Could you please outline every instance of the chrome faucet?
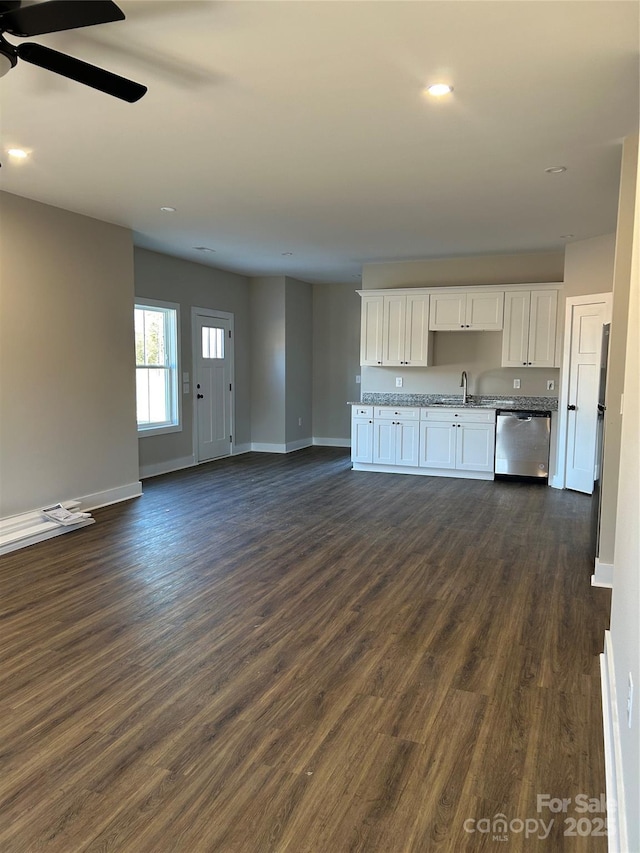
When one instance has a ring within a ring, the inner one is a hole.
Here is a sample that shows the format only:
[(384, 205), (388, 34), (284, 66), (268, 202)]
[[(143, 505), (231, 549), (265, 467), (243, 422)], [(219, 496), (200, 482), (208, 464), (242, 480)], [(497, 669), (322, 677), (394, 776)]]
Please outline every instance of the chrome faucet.
[(460, 385), (463, 389), (462, 401), (462, 405), (465, 405), (467, 401), (468, 387), (468, 382), (467, 373), (464, 369), (462, 372)]

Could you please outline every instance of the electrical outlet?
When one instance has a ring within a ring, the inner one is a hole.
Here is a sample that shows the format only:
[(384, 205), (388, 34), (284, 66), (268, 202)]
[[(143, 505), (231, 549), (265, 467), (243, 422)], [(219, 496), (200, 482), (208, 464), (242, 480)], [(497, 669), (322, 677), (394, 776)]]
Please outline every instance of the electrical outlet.
[(555, 388), (555, 381), (553, 380), (547, 380), (546, 387), (548, 391), (553, 391)]
[(520, 389), (521, 385), (521, 383), (520, 379), (514, 379), (513, 382), (513, 388), (516, 389)]
[(399, 388), (403, 386), (403, 378), (401, 377), (396, 377), (395, 382), (396, 387)]
[(632, 722), (632, 716), (633, 694), (633, 684), (632, 675), (629, 671), (628, 680), (628, 687), (627, 710), (627, 715), (628, 727), (631, 728)]
[(298, 426), (301, 427), (302, 427), (303, 423), (303, 419), (304, 418), (300, 417), (298, 419)]
[(361, 384), (361, 375), (356, 375), (355, 380), (356, 384)]

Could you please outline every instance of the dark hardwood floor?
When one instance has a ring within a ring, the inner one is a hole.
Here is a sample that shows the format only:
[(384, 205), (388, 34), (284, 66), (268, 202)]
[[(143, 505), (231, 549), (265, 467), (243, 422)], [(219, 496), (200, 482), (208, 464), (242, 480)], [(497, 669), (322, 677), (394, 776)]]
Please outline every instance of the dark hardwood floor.
[[(606, 851), (606, 837), (569, 835), (577, 794), (598, 797), (605, 789), (598, 657), (609, 612), (609, 593), (591, 587), (588, 545), (589, 497), (530, 484), (468, 481), (352, 472), (346, 450), (315, 448), (287, 456), (250, 454), (146, 481), (142, 499), (95, 511), (96, 525), (0, 558), (0, 851), (125, 851), (129, 853), (267, 853), (311, 853), (491, 850)], [(572, 799), (566, 814), (537, 809), (537, 794)], [(500, 813), (511, 823), (508, 841), (499, 843), (486, 829)]]

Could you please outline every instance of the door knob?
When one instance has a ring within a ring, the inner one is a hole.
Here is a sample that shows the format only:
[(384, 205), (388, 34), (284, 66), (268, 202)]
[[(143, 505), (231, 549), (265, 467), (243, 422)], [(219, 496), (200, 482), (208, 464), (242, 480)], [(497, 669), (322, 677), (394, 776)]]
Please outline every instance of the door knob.
[(570, 411), (575, 411), (576, 409), (576, 405), (570, 404), (566, 408)]
[(197, 395), (197, 399), (203, 399), (204, 397), (204, 395), (199, 393)]

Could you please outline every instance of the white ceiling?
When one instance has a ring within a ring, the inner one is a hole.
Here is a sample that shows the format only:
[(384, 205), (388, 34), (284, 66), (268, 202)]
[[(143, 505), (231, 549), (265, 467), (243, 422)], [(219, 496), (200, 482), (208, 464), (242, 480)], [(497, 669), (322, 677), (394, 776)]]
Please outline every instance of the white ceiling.
[[(21, 62), (0, 81), (3, 149), (17, 145), (33, 152), (27, 162), (17, 166), (3, 153), (0, 186), (7, 191), (132, 228), (137, 245), (250, 275), (285, 274), (315, 282), (352, 281), (364, 262), (559, 249), (569, 233), (579, 240), (615, 231), (621, 141), (638, 130), (639, 4), (634, 0), (533, 0), (414, 2), (233, 0), (229, 2), (121, 0), (127, 21), (31, 39), (148, 85), (149, 93), (133, 106)], [(454, 94), (443, 102), (424, 97), (423, 86), (441, 78), (454, 84)], [(566, 165), (566, 173), (548, 176), (545, 167)], [(202, 255), (193, 246), (210, 246), (216, 254)], [(160, 213), (162, 204), (178, 208), (175, 214)]]

